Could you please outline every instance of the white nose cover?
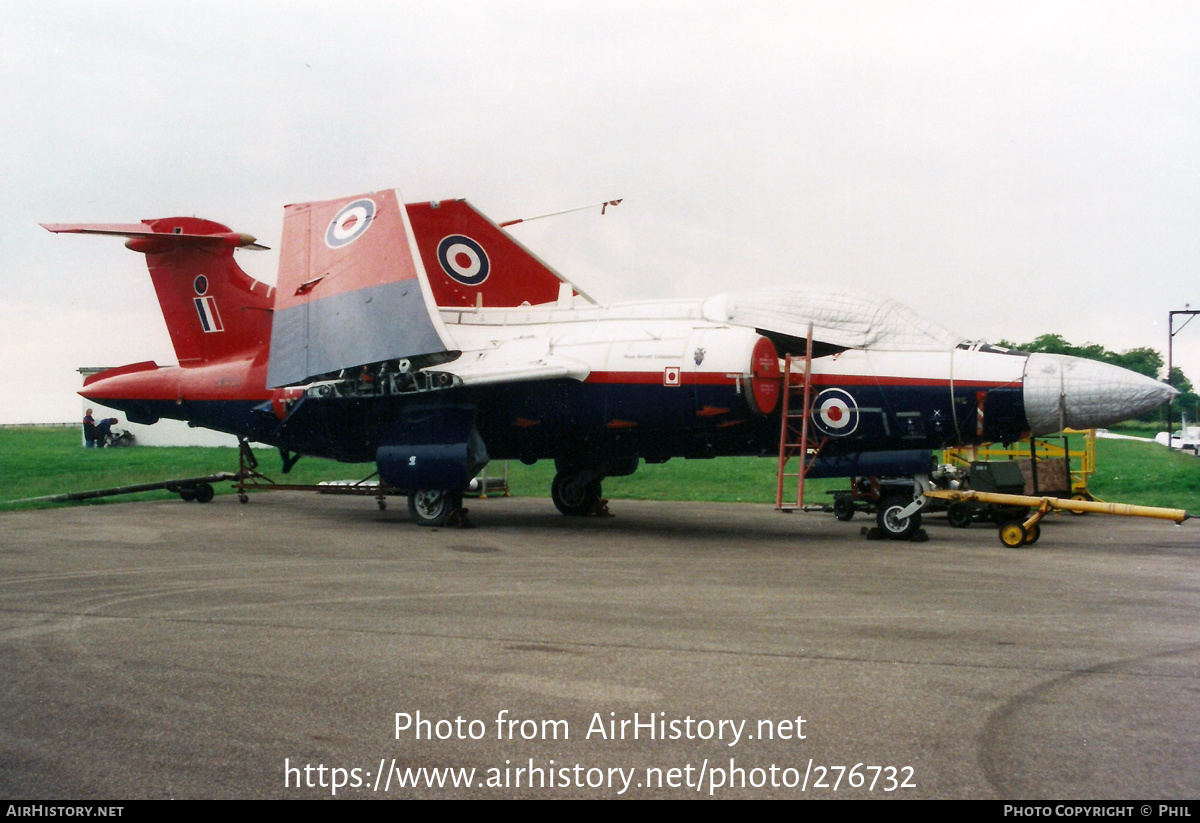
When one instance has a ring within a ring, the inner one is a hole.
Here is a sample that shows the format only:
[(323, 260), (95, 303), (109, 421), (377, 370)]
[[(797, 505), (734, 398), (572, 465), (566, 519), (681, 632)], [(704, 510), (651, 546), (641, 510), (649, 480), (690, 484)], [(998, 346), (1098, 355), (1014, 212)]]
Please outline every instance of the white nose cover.
[(1049, 434), (1068, 428), (1084, 429), (1105, 426), (1140, 415), (1165, 403), (1178, 392), (1165, 383), (1130, 370), (1102, 362), (1059, 354), (1035, 353), (1029, 356), (1024, 374), (1023, 391), (1026, 417), (1033, 435)]

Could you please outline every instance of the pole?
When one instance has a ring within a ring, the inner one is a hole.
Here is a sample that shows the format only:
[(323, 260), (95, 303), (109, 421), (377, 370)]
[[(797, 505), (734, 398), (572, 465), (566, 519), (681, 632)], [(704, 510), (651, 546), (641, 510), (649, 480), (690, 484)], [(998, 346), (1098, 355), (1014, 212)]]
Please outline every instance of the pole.
[[(1175, 315), (1188, 315), (1188, 319), (1180, 327), (1180, 332), (1198, 314), (1200, 314), (1200, 310), (1190, 310), (1189, 306), (1185, 303), (1185, 310), (1169, 311), (1168, 369), (1167, 381), (1169, 385), (1172, 377), (1173, 365), (1173, 340), (1176, 333), (1173, 324)], [(1173, 428), (1173, 398), (1169, 398), (1168, 403), (1168, 416), (1167, 445), (1169, 450)]]

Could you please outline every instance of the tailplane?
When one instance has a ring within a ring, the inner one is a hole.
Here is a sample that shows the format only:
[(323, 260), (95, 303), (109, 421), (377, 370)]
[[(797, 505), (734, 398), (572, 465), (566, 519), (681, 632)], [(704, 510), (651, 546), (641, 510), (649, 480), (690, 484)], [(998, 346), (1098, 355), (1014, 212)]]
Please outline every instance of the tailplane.
[(146, 255), (147, 263), (180, 366), (189, 366), (214, 361), (252, 357), (269, 344), (275, 288), (249, 277), (232, 257), (236, 248), (265, 249), (252, 236), (233, 232), (228, 227), (212, 221), (188, 217), (150, 219), (138, 224), (42, 224), (51, 232), (121, 236), (128, 238), (126, 247)]

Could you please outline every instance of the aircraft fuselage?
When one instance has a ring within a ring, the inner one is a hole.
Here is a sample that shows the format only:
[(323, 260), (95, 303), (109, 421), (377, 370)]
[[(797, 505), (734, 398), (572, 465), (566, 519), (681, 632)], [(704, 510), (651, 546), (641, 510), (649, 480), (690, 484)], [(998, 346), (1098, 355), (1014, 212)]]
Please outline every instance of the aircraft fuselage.
[[(375, 461), (381, 438), (405, 408), (418, 404), (467, 404), (476, 408), (476, 425), (491, 459), (594, 461), (773, 454), (778, 452), (780, 428), (779, 368), (756, 371), (755, 354), (775, 360), (776, 349), (761, 331), (705, 321), (699, 302), (659, 302), (583, 308), (531, 307), (442, 313), (463, 349), (498, 357), (519, 348), (523, 357), (553, 356), (581, 364), (583, 378), (450, 385), (416, 393), (386, 393), (354, 376), (298, 389), (267, 389), (265, 379), (266, 351), (254, 358), (183, 367), (134, 366), (103, 373), (83, 391), (88, 398), (124, 411), (134, 420), (179, 419), (293, 451), (351, 462)], [(1027, 430), (1021, 388), (1026, 355), (960, 348), (942, 352), (870, 352), (852, 349), (813, 359), (813, 436), (825, 441), (823, 454), (937, 448), (956, 443), (1014, 439)], [(455, 362), (437, 368), (454, 375)]]

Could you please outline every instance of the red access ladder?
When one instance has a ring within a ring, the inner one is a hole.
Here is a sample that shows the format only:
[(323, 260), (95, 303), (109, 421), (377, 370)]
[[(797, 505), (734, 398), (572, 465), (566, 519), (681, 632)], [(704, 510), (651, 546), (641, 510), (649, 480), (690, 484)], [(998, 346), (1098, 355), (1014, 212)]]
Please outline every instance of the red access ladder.
[[(783, 372), (783, 399), (776, 495), (776, 510), (788, 512), (802, 509), (804, 504), (804, 486), (808, 464), (819, 452), (825, 440), (810, 437), (810, 416), (812, 404), (812, 327), (810, 323), (804, 357), (786, 355)], [(796, 478), (796, 501), (794, 505), (784, 503), (785, 480), (789, 478)], [(797, 469), (790, 473), (787, 468), (793, 457), (797, 459)]]

